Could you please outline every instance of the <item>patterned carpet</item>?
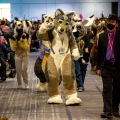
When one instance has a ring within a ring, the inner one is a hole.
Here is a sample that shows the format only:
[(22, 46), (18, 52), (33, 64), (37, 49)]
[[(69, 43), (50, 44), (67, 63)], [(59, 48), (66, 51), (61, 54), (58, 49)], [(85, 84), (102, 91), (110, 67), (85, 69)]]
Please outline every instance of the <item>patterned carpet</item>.
[[(33, 70), (34, 63), (39, 54), (39, 52), (33, 52), (35, 53), (31, 53), (29, 60), (29, 67), (28, 71), (29, 75), (29, 83), (30, 89), (28, 90), (20, 90), (16, 89), (17, 85), (17, 83), (16, 78), (9, 78), (4, 82), (0, 82), (0, 117), (8, 117), (9, 120), (103, 120), (100, 118), (100, 114), (102, 111), (102, 94), (101, 96), (102, 84), (100, 78), (96, 76), (94, 72), (90, 71), (90, 66), (89, 64), (85, 82), (85, 91), (83, 92), (79, 92), (78, 95), (82, 100), (83, 101), (81, 105), (82, 106), (65, 106), (65, 104), (47, 104), (47, 102), (48, 96), (46, 92), (39, 92), (35, 91), (35, 85), (39, 82), (36, 77)], [(63, 100), (65, 101), (65, 97), (63, 93), (61, 93), (62, 95)], [(116, 120), (118, 119), (113, 119)]]

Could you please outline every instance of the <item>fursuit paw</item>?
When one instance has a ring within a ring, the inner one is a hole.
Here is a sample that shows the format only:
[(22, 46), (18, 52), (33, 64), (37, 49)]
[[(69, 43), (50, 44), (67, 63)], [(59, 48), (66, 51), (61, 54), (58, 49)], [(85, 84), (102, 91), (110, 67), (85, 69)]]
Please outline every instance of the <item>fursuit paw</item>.
[(79, 53), (78, 48), (76, 48), (72, 50), (72, 56), (74, 60), (78, 60), (80, 58), (80, 54)]
[(45, 92), (47, 91), (46, 84), (47, 83), (38, 83), (35, 87), (36, 91)]
[(47, 32), (49, 29), (49, 24), (48, 24), (45, 22), (43, 22), (40, 27), (38, 31), (40, 33), (38, 34), (43, 34)]
[(82, 103), (82, 100), (81, 99), (77, 97), (77, 93), (73, 93), (75, 94), (67, 95), (66, 97), (67, 101), (66, 99), (66, 105), (78, 105)]
[(52, 104), (56, 104), (54, 103), (58, 104), (63, 103), (63, 100), (62, 100), (60, 95), (55, 95), (51, 97), (50, 97), (47, 102), (47, 103)]

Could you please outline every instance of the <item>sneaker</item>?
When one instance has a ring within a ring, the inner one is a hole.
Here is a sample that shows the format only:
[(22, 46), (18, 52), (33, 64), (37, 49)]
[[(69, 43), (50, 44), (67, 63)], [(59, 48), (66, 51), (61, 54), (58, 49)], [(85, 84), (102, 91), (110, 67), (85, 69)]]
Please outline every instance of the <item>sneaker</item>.
[(23, 89), (22, 85), (18, 85), (17, 89)]
[(25, 84), (25, 89), (29, 89), (29, 88), (28, 84)]
[(118, 112), (114, 112), (113, 115), (114, 117), (119, 118), (120, 118), (120, 114)]
[(84, 90), (84, 88), (80, 87), (79, 89), (78, 87), (78, 92), (83, 92)]

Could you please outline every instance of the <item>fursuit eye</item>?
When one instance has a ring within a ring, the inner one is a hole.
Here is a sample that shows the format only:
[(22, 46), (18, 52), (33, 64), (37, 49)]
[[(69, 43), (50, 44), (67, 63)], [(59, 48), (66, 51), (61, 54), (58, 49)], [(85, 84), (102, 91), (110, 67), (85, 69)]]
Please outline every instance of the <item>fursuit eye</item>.
[(69, 25), (69, 23), (66, 23), (66, 25)]
[(80, 30), (81, 28), (81, 26), (77, 26), (77, 29)]
[(72, 31), (74, 28), (74, 26), (72, 26)]
[(59, 21), (59, 23), (62, 23), (62, 21)]

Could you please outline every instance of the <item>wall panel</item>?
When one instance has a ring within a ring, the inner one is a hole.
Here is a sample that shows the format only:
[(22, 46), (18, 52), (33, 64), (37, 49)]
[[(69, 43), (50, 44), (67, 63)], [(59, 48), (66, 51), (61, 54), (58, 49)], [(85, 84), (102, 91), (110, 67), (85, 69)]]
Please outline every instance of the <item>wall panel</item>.
[(111, 10), (111, 3), (96, 3), (95, 8), (95, 15), (97, 16), (101, 16), (100, 12), (101, 13), (102, 10), (104, 12), (104, 16), (108, 16), (112, 11)]
[(32, 20), (32, 18), (36, 18), (36, 17), (41, 20), (42, 20), (42, 14), (46, 14), (47, 13), (46, 4), (29, 4), (29, 19)]
[(73, 10), (73, 5), (71, 4), (56, 4), (56, 9), (60, 8), (61, 9), (66, 11)]
[(11, 13), (13, 17), (12, 20), (14, 17), (18, 17), (21, 18), (22, 17), (21, 8), (20, 10), (21, 6), (22, 5), (16, 4), (11, 4)]
[(111, 2), (116, 2), (119, 0), (0, 0), (1, 3), (11, 3), (11, 11), (13, 15), (13, 16), (24, 19), (24, 18), (32, 20), (30, 19), (34, 17), (39, 17), (37, 18), (42, 19), (42, 14), (50, 13), (50, 14), (55, 12), (56, 9), (61, 8), (62, 10), (69, 11), (75, 11), (77, 14), (82, 13), (84, 18), (86, 18), (94, 14), (99, 17), (101, 11), (104, 11), (105, 16), (107, 16), (111, 11)]
[(54, 14), (54, 13), (56, 9), (56, 4), (47, 4), (46, 11), (46, 13)]
[(22, 4), (22, 12), (23, 10), (22, 15), (23, 20), (24, 19), (28, 19), (29, 17), (29, 4)]
[(82, 4), (80, 2), (79, 4), (75, 3), (73, 5), (73, 11), (74, 11), (78, 14), (82, 13)]
[(90, 17), (91, 15), (95, 14), (94, 7), (94, 3), (82, 3), (82, 9), (83, 17), (86, 18)]

